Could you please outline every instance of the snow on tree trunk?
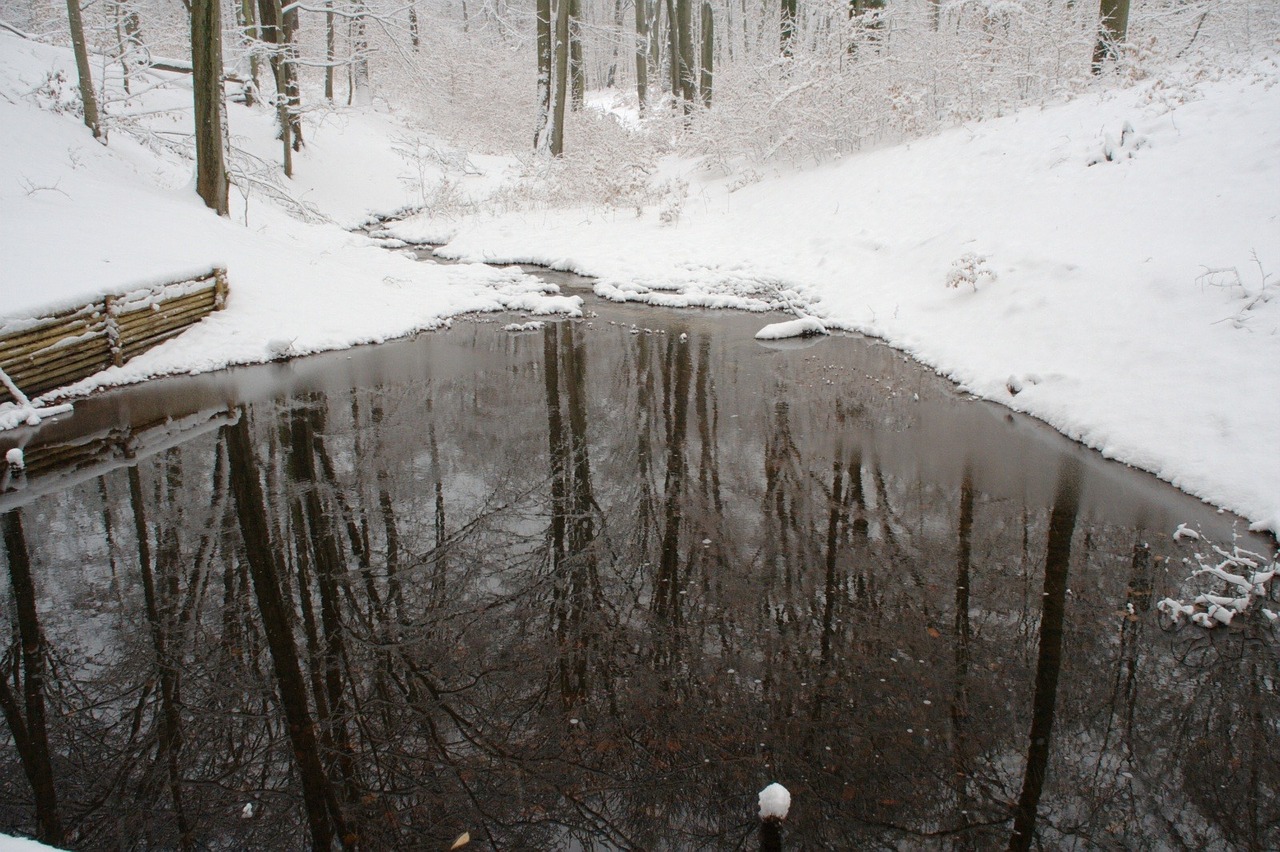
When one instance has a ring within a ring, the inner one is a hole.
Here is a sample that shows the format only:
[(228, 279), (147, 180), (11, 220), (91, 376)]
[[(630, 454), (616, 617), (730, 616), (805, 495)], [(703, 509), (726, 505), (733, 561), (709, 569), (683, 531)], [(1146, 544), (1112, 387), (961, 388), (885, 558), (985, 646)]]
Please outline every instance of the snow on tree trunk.
[(1120, 47), (1126, 41), (1130, 6), (1130, 0), (1101, 0), (1099, 29), (1092, 60), (1092, 70), (1095, 75), (1100, 73), (1106, 61), (1119, 58)]
[(536, 9), (537, 99), (537, 107), (538, 111), (534, 142), (535, 150), (545, 150), (549, 145), (549, 137), (551, 105), (552, 57), (551, 0), (537, 0)]

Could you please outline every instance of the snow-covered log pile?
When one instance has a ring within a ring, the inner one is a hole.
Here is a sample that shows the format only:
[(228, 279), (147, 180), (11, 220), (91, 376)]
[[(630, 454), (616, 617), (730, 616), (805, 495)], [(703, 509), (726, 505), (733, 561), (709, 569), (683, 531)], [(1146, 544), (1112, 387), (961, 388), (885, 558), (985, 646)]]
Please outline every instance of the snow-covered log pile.
[[(143, 287), (39, 317), (0, 318), (0, 368), (28, 399), (80, 380), (110, 366), (116, 366), (170, 338), (224, 306), (228, 290), (225, 269), (216, 269), (179, 281)], [(0, 403), (24, 404), (6, 384), (0, 388)]]

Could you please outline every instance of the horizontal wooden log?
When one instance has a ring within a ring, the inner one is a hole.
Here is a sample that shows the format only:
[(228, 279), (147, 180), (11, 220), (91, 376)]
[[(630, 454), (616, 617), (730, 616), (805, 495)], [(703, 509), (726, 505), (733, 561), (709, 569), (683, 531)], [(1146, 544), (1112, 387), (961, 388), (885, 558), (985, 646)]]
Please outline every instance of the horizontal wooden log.
[(187, 330), (195, 323), (191, 320), (180, 319), (164, 323), (159, 323), (143, 328), (138, 329), (122, 336), (119, 350), (136, 354), (140, 345), (169, 335)]
[(68, 318), (55, 323), (42, 324), (38, 327), (0, 337), (0, 350), (6, 358), (12, 353), (24, 353), (55, 344), (63, 338), (102, 328), (105, 322), (102, 312), (98, 310), (95, 314)]
[(135, 357), (162, 343), (186, 330), (186, 325), (158, 333), (149, 337), (135, 341), (122, 348), (126, 359)]
[(208, 304), (211, 308), (216, 297), (214, 284), (209, 284), (202, 288), (174, 298), (158, 298), (150, 304), (135, 308), (127, 304), (117, 303), (112, 307), (118, 321), (143, 316), (149, 313), (156, 314), (184, 308), (192, 304)]
[[(223, 309), (229, 291), (225, 269), (215, 267), (208, 274), (153, 288), (143, 288), (122, 296), (109, 296), (100, 301), (47, 316), (21, 330), (0, 335), (0, 365), (26, 395), (33, 398), (54, 389), (79, 381), (115, 363), (121, 363), (181, 333), (214, 311)], [(6, 389), (0, 389), (0, 402), (11, 399)], [(128, 311), (130, 304), (147, 306)], [(167, 293), (178, 292), (177, 296), (166, 298)]]
[(112, 364), (108, 355), (89, 354), (80, 359), (48, 366), (45, 370), (34, 372), (15, 382), (29, 397), (34, 397), (59, 387), (76, 382), (106, 368)]
[(6, 368), (6, 373), (26, 392), (25, 382), (29, 383), (41, 376), (70, 367), (78, 367), (97, 361), (107, 361), (110, 356), (110, 350), (104, 338), (82, 342), (79, 346), (61, 348), (55, 353), (47, 353), (40, 357), (24, 359)]
[(34, 343), (14, 349), (10, 349), (0, 344), (0, 364), (8, 371), (10, 365), (15, 365), (48, 359), (56, 359), (63, 356), (68, 349), (76, 349), (91, 343), (106, 345), (105, 327), (83, 329), (76, 334), (51, 342)]
[(123, 337), (163, 325), (170, 325), (175, 322), (191, 325), (213, 312), (212, 300), (204, 300), (200, 302), (189, 302), (172, 310), (144, 311), (123, 315), (117, 319), (116, 326), (121, 336)]

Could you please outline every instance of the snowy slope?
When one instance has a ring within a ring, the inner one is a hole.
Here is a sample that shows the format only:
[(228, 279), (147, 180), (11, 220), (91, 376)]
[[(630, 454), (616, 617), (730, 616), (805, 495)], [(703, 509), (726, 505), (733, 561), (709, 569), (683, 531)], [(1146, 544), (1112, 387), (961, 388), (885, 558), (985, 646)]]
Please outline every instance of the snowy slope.
[[(47, 310), (222, 264), (228, 267), (231, 291), (228, 309), (167, 344), (84, 384), (78, 391), (163, 373), (192, 372), (377, 341), (437, 326), (459, 312), (516, 308), (539, 312), (575, 312), (579, 300), (544, 294), (545, 285), (516, 271), (470, 265), (431, 267), (389, 252), (333, 223), (298, 221), (264, 199), (273, 188), (264, 182), (246, 198), (236, 192), (231, 220), (216, 217), (195, 194), (191, 163), (168, 148), (190, 130), (189, 81), (170, 74), (171, 85), (113, 110), (147, 117), (133, 135), (115, 131), (106, 147), (95, 142), (73, 113), (50, 111), (49, 106), (75, 99), (47, 82), (51, 73), (75, 80), (69, 52), (0, 33), (0, 212), (0, 325)], [(316, 113), (307, 129), (311, 147), (298, 160), (298, 177), (287, 189), (313, 210), (349, 225), (366, 218), (370, 204), (393, 209), (412, 202), (412, 189), (401, 181), (401, 163), (390, 144), (369, 144), (391, 134), (387, 117)], [(233, 107), (231, 130), (242, 159), (255, 157), (269, 170), (279, 153), (267, 112)]]
[[(656, 216), (580, 210), (468, 222), (455, 230), (445, 252), (462, 259), (539, 262), (600, 277), (600, 295), (673, 305), (792, 305), (821, 318), (826, 326), (879, 335), (977, 394), (1033, 414), (1108, 456), (1146, 469), (1199, 497), (1242, 513), (1263, 529), (1280, 530), (1280, 69), (1273, 55), (1238, 73), (1209, 75), (1188, 70), (1143, 85), (956, 129), (925, 140), (851, 157), (840, 163), (731, 190), (724, 182), (689, 180), (693, 185), (676, 224), (664, 226)], [(408, 240), (438, 230), (438, 223), (411, 220), (392, 230)]]

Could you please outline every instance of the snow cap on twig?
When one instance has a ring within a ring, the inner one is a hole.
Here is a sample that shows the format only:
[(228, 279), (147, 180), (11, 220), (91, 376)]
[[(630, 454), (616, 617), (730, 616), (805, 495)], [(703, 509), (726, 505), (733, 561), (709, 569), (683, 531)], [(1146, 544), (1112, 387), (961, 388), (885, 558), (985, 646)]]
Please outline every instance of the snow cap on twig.
[(780, 784), (775, 782), (768, 785), (759, 793), (759, 815), (761, 820), (774, 820), (781, 821), (786, 819), (791, 802), (791, 796), (788, 790)]

